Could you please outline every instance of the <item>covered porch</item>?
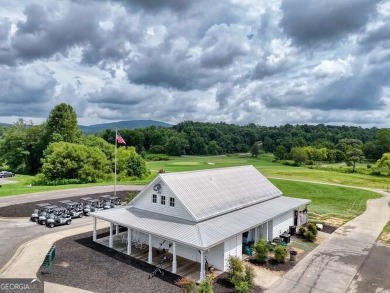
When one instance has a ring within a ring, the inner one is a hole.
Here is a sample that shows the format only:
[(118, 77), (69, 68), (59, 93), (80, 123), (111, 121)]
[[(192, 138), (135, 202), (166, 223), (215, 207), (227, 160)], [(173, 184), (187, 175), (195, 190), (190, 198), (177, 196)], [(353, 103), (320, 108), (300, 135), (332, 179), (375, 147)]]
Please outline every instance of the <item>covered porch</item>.
[[(203, 280), (209, 272), (206, 267), (205, 262), (205, 251), (199, 251), (199, 257), (203, 262), (194, 261), (177, 255), (177, 243), (170, 241), (169, 243), (165, 240), (161, 246), (161, 239), (151, 234), (146, 234), (126, 226), (124, 232), (123, 226), (109, 222), (110, 231), (109, 235), (105, 237), (97, 238), (96, 227), (97, 218), (93, 217), (93, 241), (100, 244), (132, 257), (148, 263), (155, 266), (158, 266), (162, 269), (178, 275), (196, 280)], [(223, 272), (215, 269), (212, 273), (216, 276)], [(163, 249), (167, 250), (165, 260), (161, 261), (164, 254)]]

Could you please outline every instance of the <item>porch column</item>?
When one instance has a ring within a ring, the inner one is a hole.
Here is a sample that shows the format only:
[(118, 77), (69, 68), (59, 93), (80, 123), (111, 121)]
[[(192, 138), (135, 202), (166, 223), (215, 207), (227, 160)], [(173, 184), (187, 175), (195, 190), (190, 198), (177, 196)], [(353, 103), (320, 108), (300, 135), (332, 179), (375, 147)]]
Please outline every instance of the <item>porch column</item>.
[(109, 248), (112, 248), (113, 246), (113, 224), (114, 223), (110, 222), (110, 227), (109, 242)]
[(205, 278), (205, 263), (204, 252), (202, 249), (201, 251), (200, 268), (200, 281), (203, 281)]
[(131, 228), (128, 227), (127, 242), (127, 255), (131, 255), (131, 232), (132, 232)]
[(176, 252), (176, 244), (177, 243), (173, 242), (173, 250), (172, 255), (173, 253), (172, 269), (172, 273), (176, 274), (177, 272), (177, 267)]
[(120, 225), (116, 224), (116, 230), (115, 235), (118, 235), (119, 233), (119, 226)]
[(97, 225), (97, 218), (95, 217), (93, 217), (93, 241), (95, 241), (96, 243), (97, 237), (96, 227)]
[(149, 234), (149, 248), (148, 259), (148, 263), (151, 264), (152, 264), (152, 260), (153, 256), (152, 251), (152, 236), (153, 235)]
[(266, 238), (268, 242), (269, 240), (269, 227), (268, 222), (267, 220), (266, 227)]
[(254, 228), (255, 230), (254, 237), (255, 239), (254, 238), (255, 244), (258, 240), (259, 236), (258, 237), (258, 232), (259, 226), (258, 226)]

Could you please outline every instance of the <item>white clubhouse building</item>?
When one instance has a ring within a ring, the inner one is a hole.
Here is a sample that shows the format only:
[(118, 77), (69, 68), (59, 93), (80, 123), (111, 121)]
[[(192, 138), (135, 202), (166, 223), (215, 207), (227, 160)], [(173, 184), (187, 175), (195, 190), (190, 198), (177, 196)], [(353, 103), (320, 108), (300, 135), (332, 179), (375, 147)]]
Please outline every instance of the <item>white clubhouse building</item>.
[(127, 232), (123, 234), (127, 246), (124, 252), (132, 256), (132, 247), (131, 243), (135, 241), (144, 243), (147, 248), (147, 262), (153, 264), (154, 248), (167, 248), (172, 255), (172, 262), (170, 268), (173, 273), (179, 273), (177, 257), (199, 263), (200, 271), (199, 279), (203, 280), (205, 276), (205, 256), (210, 265), (223, 272), (227, 269), (227, 261), (230, 256), (242, 257), (242, 247), (245, 243), (256, 241), (260, 236), (270, 240), (289, 230), (289, 226), (298, 226), (307, 221), (307, 206), (310, 200), (287, 197), (257, 170), (252, 166), (242, 166), (225, 168), (196, 171), (160, 174), (136, 196), (128, 206), (91, 213), (94, 225), (93, 240), (98, 242), (96, 230), (96, 223), (97, 219), (108, 221), (110, 225), (110, 233), (108, 237), (108, 246), (115, 249), (114, 244), (115, 233), (114, 226), (127, 227)]

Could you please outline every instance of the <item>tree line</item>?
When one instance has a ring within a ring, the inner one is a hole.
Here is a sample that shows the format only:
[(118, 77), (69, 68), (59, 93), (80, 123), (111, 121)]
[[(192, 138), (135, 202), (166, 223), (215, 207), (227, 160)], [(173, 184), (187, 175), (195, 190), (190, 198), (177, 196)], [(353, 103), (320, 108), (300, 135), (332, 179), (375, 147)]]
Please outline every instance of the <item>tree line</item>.
[[(208, 123), (185, 121), (170, 128), (148, 127), (143, 129), (121, 130), (121, 134), (131, 145), (135, 146), (138, 152), (162, 153), (172, 155), (213, 155), (243, 152), (272, 152), (278, 160), (291, 159), (293, 149), (305, 148), (307, 160), (316, 160), (337, 162), (344, 161), (348, 156), (353, 157), (350, 148), (360, 150), (358, 156), (373, 161), (380, 159), (384, 153), (390, 152), (390, 129), (366, 128), (349, 126), (311, 125), (288, 125), (269, 127), (252, 124), (242, 126), (223, 123)], [(97, 135), (114, 144), (115, 131), (108, 129)]]
[[(268, 152), (273, 153), (276, 160), (293, 160), (297, 165), (311, 163), (316, 161), (340, 162), (345, 161), (355, 166), (356, 162), (366, 160), (373, 162), (380, 160), (386, 162), (386, 154), (390, 153), (390, 129), (366, 128), (350, 126), (310, 125), (286, 125), (270, 127), (252, 124), (242, 126), (233, 124), (185, 121), (169, 128), (152, 126), (140, 129), (124, 129), (120, 131), (127, 144), (134, 147), (127, 150), (135, 155), (139, 154), (147, 158), (152, 154), (185, 155), (215, 155), (250, 152), (255, 156), (262, 152)], [(9, 128), (0, 128), (0, 162), (19, 173), (30, 174), (44, 173), (46, 178), (50, 178), (49, 173), (44, 171), (49, 169), (50, 162), (47, 158), (58, 156), (53, 148), (63, 148), (62, 144), (49, 147), (51, 143), (73, 143), (90, 148), (95, 147), (101, 151), (94, 151), (95, 156), (104, 156), (108, 163), (102, 162), (106, 169), (102, 172), (112, 174), (115, 137), (115, 130), (107, 129), (95, 135), (86, 136), (82, 134), (77, 124), (77, 115), (69, 105), (62, 104), (55, 107), (49, 116), (46, 122), (40, 125), (33, 125), (21, 120)], [(84, 168), (86, 180), (95, 180), (96, 175), (91, 174)], [(77, 149), (76, 153), (85, 154), (86, 158), (91, 156), (86, 150)], [(137, 167), (142, 172), (135, 175), (144, 176), (145, 169), (143, 161), (142, 167)], [(127, 170), (123, 176), (133, 176), (133, 170)], [(85, 165), (83, 158), (78, 161)], [(64, 147), (61, 153), (67, 153)]]
[[(82, 134), (77, 122), (77, 114), (71, 106), (66, 104), (58, 104), (51, 112), (46, 122), (36, 126), (20, 118), (12, 127), (4, 127), (0, 129), (0, 164), (17, 173), (34, 175), (38, 174), (33, 182), (40, 185), (95, 182), (113, 179), (115, 146), (96, 136)], [(117, 153), (117, 170), (118, 178), (131, 177), (142, 178), (149, 174), (144, 160), (136, 151), (134, 147), (119, 147)]]

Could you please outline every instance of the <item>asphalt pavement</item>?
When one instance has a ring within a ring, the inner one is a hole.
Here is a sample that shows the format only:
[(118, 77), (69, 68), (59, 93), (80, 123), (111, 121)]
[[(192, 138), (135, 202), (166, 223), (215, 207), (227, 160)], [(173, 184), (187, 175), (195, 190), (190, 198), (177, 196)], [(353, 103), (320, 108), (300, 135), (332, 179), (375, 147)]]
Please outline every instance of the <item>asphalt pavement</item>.
[[(58, 226), (51, 229), (30, 221), (29, 218), (0, 218), (0, 268), (2, 268), (13, 256), (19, 247), (24, 243), (40, 236), (59, 231), (63, 231), (87, 225), (92, 229), (92, 219), (87, 217), (80, 219), (73, 219), (71, 225)], [(64, 190), (45, 192), (23, 195), (4, 197), (0, 197), (0, 207), (28, 202), (53, 199), (57, 199), (69, 197), (80, 196), (97, 193), (109, 192), (113, 190), (113, 186), (100, 186), (96, 187), (91, 187), (75, 189)], [(134, 185), (118, 185), (116, 190), (141, 190), (144, 186)]]

